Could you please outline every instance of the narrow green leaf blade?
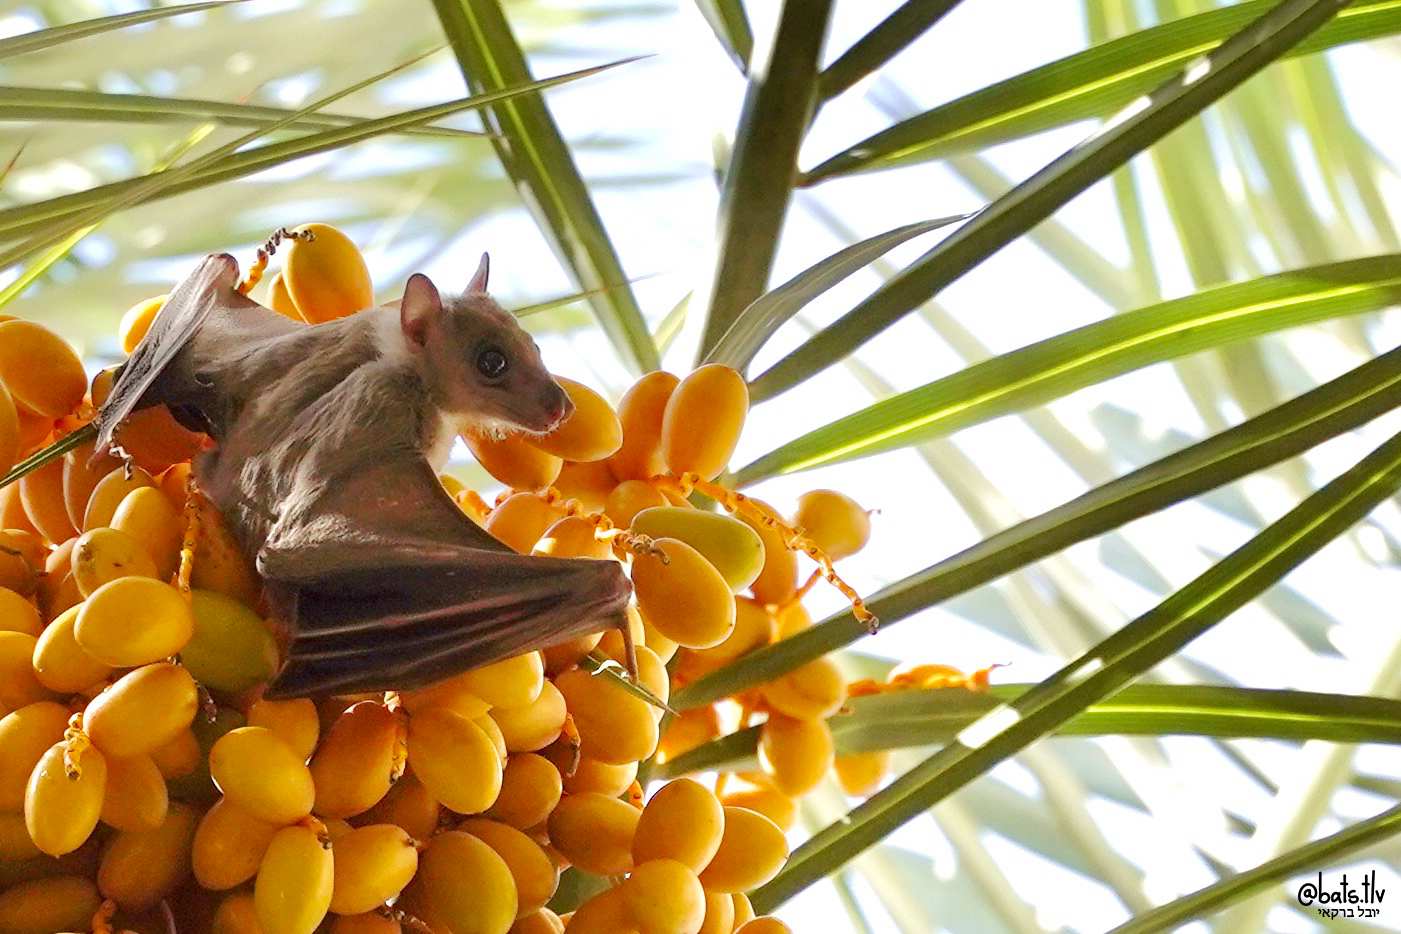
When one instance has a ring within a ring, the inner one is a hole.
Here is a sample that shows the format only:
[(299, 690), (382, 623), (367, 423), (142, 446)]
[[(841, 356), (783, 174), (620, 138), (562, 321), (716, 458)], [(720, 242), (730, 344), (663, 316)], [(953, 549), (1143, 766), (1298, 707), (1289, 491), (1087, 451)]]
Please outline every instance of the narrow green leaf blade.
[(1192, 117), (1318, 29), (1349, 0), (1283, 0), (1207, 56), (1116, 115), (1103, 128), (993, 203), (919, 260), (827, 328), (801, 345), (752, 382), (751, 397), (760, 400), (774, 396), (843, 358), (1051, 214), (1075, 196)]
[[(118, 94), (63, 88), (40, 88), (0, 86), (0, 120), (30, 120), (154, 124), (212, 120), (230, 126), (265, 127), (286, 119), (293, 111), (281, 108), (196, 99), (163, 97), (135, 94)], [(283, 125), (288, 129), (309, 131), (351, 126), (364, 122), (364, 117), (320, 113), (306, 115)], [(482, 132), (442, 127), (406, 127), (405, 134), (449, 138), (484, 137)]]
[(745, 309), (766, 292), (797, 173), (797, 157), (815, 107), (818, 69), (834, 0), (785, 0), (765, 63), (751, 73), (721, 191), (715, 260), (711, 271), (699, 355), (703, 357)]
[(818, 89), (819, 98), (824, 101), (840, 94), (879, 69), (916, 40), (954, 8), (962, 0), (907, 0), (820, 73)]
[(1173, 929), (1193, 919), (1209, 915), (1301, 872), (1316, 870), (1335, 864), (1350, 854), (1401, 833), (1401, 804), (1340, 831), (1297, 848), (1245, 872), (1236, 874), (1137, 917), (1114, 929), (1110, 934), (1145, 934)]
[(1401, 253), (1384, 255), (1301, 269), (1212, 289), (1117, 315), (997, 357), (881, 401), (793, 440), (737, 471), (734, 482), (742, 486), (775, 476), (887, 451), (948, 434), (986, 420), (1042, 404), (1073, 391), (1142, 367), (1289, 327), (1381, 309), (1401, 301)]
[[(1220, 686), (1137, 684), (1089, 706), (1056, 729), (1057, 735), (1192, 735), (1228, 738), (1267, 738), (1293, 741), (1324, 740), (1343, 743), (1401, 743), (1401, 700), (1379, 697)], [(828, 719), (839, 755), (882, 750), (947, 744), (982, 715), (1036, 687), (1030, 684), (995, 685), (985, 693), (956, 688), (898, 691), (849, 699), (844, 711)], [(709, 770), (735, 771), (753, 767), (760, 729), (753, 727), (713, 740), (659, 766), (652, 777), (666, 779)]]
[(762, 344), (781, 326), (817, 297), (904, 242), (923, 234), (966, 219), (972, 215), (964, 214), (907, 224), (843, 248), (757, 299), (746, 308), (704, 358), (705, 363), (721, 363), (743, 371)]
[[(1247, 0), (1241, 3), (1188, 16), (1135, 32), (993, 84), (901, 122), (858, 143), (818, 165), (803, 177), (806, 184), (853, 172), (874, 170), (972, 152), (1080, 120), (1106, 116), (1148, 91), (1272, 7), (1276, 0)], [(1391, 35), (1401, 31), (1401, 5), (1392, 0), (1357, 0), (1314, 34), (1284, 54), (1292, 58), (1349, 43)]]
[(1182, 589), (1010, 703), (998, 706), (958, 734), (958, 739), (855, 808), (844, 821), (825, 828), (798, 848), (778, 876), (751, 894), (756, 911), (767, 912), (841, 866), (903, 824), (1055, 729), (1095, 702), (1108, 697), (1249, 602), (1401, 488), (1401, 437), (1399, 433)]
[[(217, 159), (193, 172), (189, 177), (161, 188), (152, 195), (139, 198), (135, 203), (177, 194), (255, 173), (300, 158), (332, 150), (523, 94), (541, 90), (590, 76), (621, 63), (611, 63), (564, 74), (518, 86), (358, 122), (350, 126), (326, 130), (291, 140), (248, 149)], [(147, 175), (99, 186), (73, 194), (0, 210), (0, 238), (10, 239), (34, 233), (52, 222), (71, 218), (94, 207), (127, 197), (131, 191), (146, 184), (154, 175)]]
[(30, 32), (0, 40), (0, 59), (49, 48), (69, 42), (134, 25), (199, 11), (213, 9), (244, 0), (214, 0), (214, 2), (204, 2), (150, 9), (85, 20), (75, 23)]
[[(590, 291), (629, 281), (570, 151), (542, 97), (531, 95), (497, 101), (489, 110), (489, 122), (501, 137), (492, 141), (503, 164), (557, 254), (583, 290)], [(531, 72), (499, 0), (434, 0), (434, 5), (469, 88), (478, 93), (491, 93), (532, 81)], [(646, 372), (659, 366), (657, 352), (631, 287), (625, 285), (595, 294), (589, 301), (600, 323), (630, 367)]]
[[(1296, 455), (1401, 406), (1401, 351), (1400, 347), (1255, 418), (1131, 472), (1048, 511), (1009, 528), (889, 586), (867, 601), (885, 627), (1082, 541)], [(711, 702), (769, 680), (865, 636), (866, 627), (844, 612), (726, 666), (679, 690), (670, 701), (681, 710)]]
[(741, 0), (695, 0), (698, 10), (741, 72), (747, 74), (753, 51), (753, 34)]

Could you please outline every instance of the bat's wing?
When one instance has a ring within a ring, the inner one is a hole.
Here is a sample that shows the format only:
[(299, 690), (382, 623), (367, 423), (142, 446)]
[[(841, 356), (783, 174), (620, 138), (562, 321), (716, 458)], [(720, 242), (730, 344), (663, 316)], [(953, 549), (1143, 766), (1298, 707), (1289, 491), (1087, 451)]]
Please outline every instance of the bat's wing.
[(283, 604), (293, 632), (286, 660), (265, 695), (272, 698), (320, 694), (413, 689), (476, 667), (585, 634), (626, 625), (625, 606), (632, 590), (618, 562), (522, 556), (514, 553), (461, 514), (424, 460), (407, 455), (400, 461), (369, 467), (316, 503), (313, 520), (276, 532), (259, 557), (259, 565)]
[(146, 334), (121, 369), (110, 394), (94, 420), (98, 430), (97, 451), (107, 451), (117, 425), (136, 410), (159, 403), (180, 404), (201, 388), (193, 382), (197, 374), (181, 372), (182, 351), (215, 319), (227, 324), (228, 318), (255, 330), (296, 326), (238, 292), (238, 269), (236, 261), (227, 254), (210, 254), (172, 292)]

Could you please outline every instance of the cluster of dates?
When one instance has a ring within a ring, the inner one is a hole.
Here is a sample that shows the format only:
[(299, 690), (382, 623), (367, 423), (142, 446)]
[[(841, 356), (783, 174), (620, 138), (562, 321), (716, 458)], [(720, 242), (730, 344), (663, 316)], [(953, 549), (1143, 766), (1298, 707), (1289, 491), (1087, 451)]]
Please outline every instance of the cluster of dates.
[[(663, 709), (671, 689), (811, 624), (800, 601), (808, 585), (824, 575), (863, 607), (830, 566), (866, 543), (868, 515), (846, 496), (826, 490), (807, 494), (790, 520), (718, 483), (748, 414), (746, 383), (733, 369), (705, 365), (683, 378), (659, 371), (640, 378), (615, 409), (588, 386), (562, 379), (575, 413), (550, 436), (464, 437), (479, 463), (508, 488), (493, 507), (449, 477), (442, 482), (468, 515), (518, 552), (626, 562), (636, 591), (629, 627), (521, 655), (412, 692), (273, 701), (260, 697), (280, 653), (254, 568), (190, 478), (190, 460), (205, 443), (160, 408), (139, 412), (118, 429), (124, 460), (79, 447), (0, 493), (0, 934), (175, 930), (276, 934), (429, 931), (444, 933), (777, 934), (787, 928), (774, 918), (755, 918), (745, 893), (781, 871), (796, 798), (833, 769), (852, 794), (869, 792), (885, 770), (880, 753), (836, 758), (826, 718), (841, 710), (849, 690), (835, 664), (823, 658), (742, 696), (671, 718)], [(110, 370), (88, 381), (78, 355), (59, 337), (35, 322), (0, 319), (0, 470), (88, 422), (111, 388)], [(352, 241), (319, 223), (294, 241), (265, 301), (285, 316), (313, 325), (374, 304), (368, 269)], [(642, 789), (638, 764), (666, 760), (719, 735), (763, 716), (760, 770), (709, 787), (687, 777)], [(546, 907), (568, 866), (605, 879), (608, 885), (563, 917)], [(163, 296), (132, 308), (118, 336), (130, 353), (160, 310)], [(798, 581), (801, 552), (818, 563), (809, 584)], [(695, 508), (693, 493), (708, 495), (724, 512)]]

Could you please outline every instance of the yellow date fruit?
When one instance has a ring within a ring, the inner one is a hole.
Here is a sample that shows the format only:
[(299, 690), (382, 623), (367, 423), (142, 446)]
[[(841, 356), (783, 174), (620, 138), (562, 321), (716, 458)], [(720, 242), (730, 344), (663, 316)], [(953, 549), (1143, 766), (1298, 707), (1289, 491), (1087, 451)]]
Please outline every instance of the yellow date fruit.
[(861, 550), (870, 538), (870, 518), (868, 512), (847, 495), (831, 490), (813, 490), (799, 498), (794, 524), (834, 561), (847, 557)]
[(83, 401), (87, 388), (87, 378), (80, 358), (66, 342), (50, 329), (36, 322), (14, 319), (0, 323), (0, 377), (17, 407), (34, 414), (57, 418), (75, 411)]
[(254, 887), (254, 900), (257, 916), (264, 934), (312, 934), (328, 912), (332, 897), (334, 881), (334, 861), (331, 847), (324, 844), (316, 829), (303, 823), (283, 828), (273, 836), (261, 861)]
[(296, 322), (305, 323), (288, 291), (281, 270), (271, 278), (268, 288), (268, 304), (274, 311)]
[(468, 671), (460, 676), (463, 687), (495, 708), (516, 708), (534, 703), (540, 695), (544, 682), (544, 666), (540, 653), (531, 651)]
[(765, 559), (765, 547), (758, 534), (747, 524), (726, 514), (668, 506), (658, 506), (636, 513), (629, 530), (655, 538), (673, 538), (686, 543), (697, 551), (718, 570), (732, 591), (738, 593), (751, 585), (761, 572)]
[(564, 796), (548, 819), (549, 841), (574, 865), (585, 871), (603, 875), (618, 875), (629, 871), (633, 866), (632, 845), (639, 818), (639, 811), (623, 800), (592, 792)]
[(121, 459), (109, 453), (94, 458), (95, 442), (90, 441), (65, 454), (63, 458), (63, 485), (66, 511), (71, 525), (80, 532), (87, 504), (95, 487), (112, 469), (121, 466)]
[(484, 818), (468, 818), (456, 828), (475, 836), (493, 849), (507, 865), (516, 887), (518, 904), (517, 917), (524, 917), (545, 906), (554, 893), (558, 883), (559, 869), (538, 843), (520, 830), (503, 823)]
[(839, 782), (845, 794), (860, 797), (868, 796), (876, 790), (889, 768), (891, 755), (889, 750), (877, 750), (859, 753), (837, 756), (833, 765)]
[(0, 721), (0, 812), (23, 810), (26, 786), (34, 767), (51, 747), (62, 740), (69, 716), (69, 710), (59, 703), (41, 701), (24, 706), (7, 714)]
[(738, 442), (749, 407), (748, 390), (744, 378), (732, 368), (717, 364), (709, 364), (698, 368), (684, 378), (671, 394), (665, 409), (662, 431), (663, 460), (674, 474), (694, 472), (711, 481), (724, 470)]
[(167, 293), (139, 302), (130, 307), (123, 315), (118, 325), (118, 339), (123, 352), (131, 355), (149, 330), (150, 326), (168, 298)]
[(596, 792), (612, 797), (621, 796), (637, 778), (638, 762), (611, 764), (587, 757), (580, 757), (573, 774), (563, 779), (564, 789), (571, 794), (586, 792)]
[(196, 589), (218, 593), (234, 599), (250, 607), (257, 606), (262, 590), (262, 584), (253, 563), (233, 536), (219, 510), (209, 500), (199, 497), (197, 518), (199, 532), (196, 543), (190, 584)]
[(119, 832), (108, 845), (101, 860), (97, 877), (99, 891), (122, 909), (136, 913), (150, 909), (175, 890), (190, 872), (190, 849), (199, 815), (190, 805), (177, 802), (171, 804), (164, 821), (154, 829)]
[[(190, 640), (195, 625), (191, 607), (176, 588), (152, 577), (122, 577), (101, 585), (80, 606), (73, 632), (79, 646), (90, 656), (111, 667), (133, 667), (147, 664), (179, 653)], [(74, 555), (76, 561), (82, 547), (81, 538)]]
[(214, 891), (230, 889), (254, 877), (270, 842), (280, 828), (278, 824), (260, 819), (234, 805), (226, 798), (220, 798), (202, 817), (193, 838), (191, 861), (196, 880), (205, 888)]
[(461, 934), (507, 934), (518, 913), (518, 901), (514, 880), (506, 863), (487, 843), (466, 832), (450, 831), (434, 837), (420, 857), (418, 873), (406, 896), (407, 908), (435, 929)]
[(126, 495), (118, 506), (112, 518), (111, 527), (126, 533), (143, 544), (156, 565), (157, 575), (163, 580), (168, 580), (178, 568), (180, 552), (184, 535), (184, 523), (179, 513), (157, 487), (139, 487)]
[(706, 891), (706, 914), (699, 934), (725, 934), (734, 930), (735, 908), (733, 900), (730, 894)]
[(129, 493), (139, 488), (156, 486), (149, 472), (134, 467), (129, 478), (123, 468), (119, 467), (108, 472), (94, 488), (85, 507), (82, 523), (83, 531), (110, 527), (117, 508)]
[(77, 534), (69, 517), (63, 489), (63, 460), (54, 460), (29, 473), (19, 480), (20, 499), (30, 523), (49, 542), (63, 542)]
[(788, 846), (782, 831), (768, 818), (756, 812), (736, 807), (726, 807), (724, 832), (718, 851), (700, 875), (700, 880), (708, 892), (717, 893), (747, 892), (769, 880), (779, 871), (788, 855)]
[(564, 516), (563, 510), (557, 505), (548, 503), (537, 494), (523, 492), (514, 494), (493, 510), (488, 517), (485, 526), (485, 530), (520, 554), (529, 554), (539, 540), (554, 523)]
[(511, 708), (492, 709), (489, 714), (502, 733), (508, 752), (533, 752), (545, 748), (559, 736), (568, 713), (565, 698), (555, 683), (547, 681), (543, 684), (539, 697), (529, 705)]
[(791, 797), (798, 797), (814, 789), (833, 766), (835, 751), (830, 729), (824, 720), (798, 719), (774, 714), (761, 726), (759, 748), (760, 763), (764, 772), (771, 777), (778, 790)]
[(704, 869), (719, 848), (724, 830), (724, 808), (710, 790), (690, 779), (677, 779), (660, 788), (645, 805), (638, 823), (632, 849), (634, 861), (639, 864), (660, 859), (677, 861), (698, 872)]
[(8, 934), (52, 934), (56, 931), (86, 931), (101, 902), (101, 897), (95, 884), (90, 879), (69, 875), (60, 875), (23, 882), (0, 893), (0, 930)]
[(589, 511), (599, 511), (603, 509), (608, 496), (617, 484), (605, 461), (566, 461), (554, 485), (564, 498), (577, 500)]
[(297, 821), (310, 813), (316, 795), (310, 771), (298, 756), (270, 731), (260, 727), (242, 727), (230, 731), (215, 742), (208, 757), (212, 777), (227, 799), (237, 807), (260, 819), (281, 825)]
[[(798, 588), (798, 570), (797, 553), (786, 546), (782, 534), (774, 528), (742, 516), (742, 520), (758, 534), (764, 546), (764, 563), (759, 575), (750, 585), (750, 591), (759, 602), (767, 604), (784, 605), (794, 597)], [(757, 499), (753, 501), (767, 508), (768, 504)]]
[(641, 480), (626, 480), (619, 483), (609, 494), (604, 505), (604, 513), (618, 528), (629, 528), (637, 515), (645, 509), (668, 506), (667, 498), (653, 486)]
[(315, 703), (306, 697), (288, 700), (274, 700), (260, 699), (250, 706), (247, 715), (247, 726), (267, 728), (280, 739), (302, 760), (309, 758), (315, 750), (319, 736), (320, 722)]
[(193, 619), (193, 634), (181, 654), (181, 659), (197, 680), (211, 688), (235, 694), (269, 679), (275, 673), (279, 659), (275, 638), (265, 622), (243, 602), (221, 593), (197, 589), (192, 591), (190, 607)]
[(170, 804), (165, 778), (149, 755), (138, 755), (130, 758), (108, 758), (108, 780), (100, 817), (103, 823), (124, 832), (137, 832), (155, 830), (163, 825), (169, 812)]
[(657, 554), (640, 554), (633, 560), (632, 577), (638, 604), (644, 618), (665, 636), (683, 646), (701, 648), (720, 644), (730, 633), (735, 623), (735, 604), (729, 587), (721, 573), (692, 546), (672, 538), (661, 538), (655, 543), (666, 558), (666, 562)]
[(480, 726), (450, 710), (430, 708), (410, 716), (408, 735), (408, 762), (415, 775), (438, 801), (451, 810), (464, 815), (484, 812), (495, 800), (501, 787), (502, 765), (492, 740)]
[(658, 741), (658, 729), (651, 705), (630, 693), (611, 679), (598, 676), (576, 667), (557, 676), (555, 684), (562, 694), (579, 734), (582, 754), (610, 764), (623, 764), (648, 758), (655, 749)]
[[(608, 460), (609, 469), (618, 481), (644, 480), (665, 472), (666, 468), (661, 449), (663, 422), (668, 401), (680, 381), (675, 375), (665, 371), (653, 371), (641, 377), (623, 396), (618, 406), (618, 416), (622, 431), (622, 445)], [(615, 519), (623, 528), (628, 524)]]
[(14, 591), (0, 586), (0, 631), (17, 632), (36, 637), (42, 633), (43, 625), (37, 607), (29, 600)]
[(156, 579), (157, 572), (154, 562), (142, 544), (126, 533), (110, 528), (97, 528), (82, 534), (74, 547), (72, 558), (72, 572), (80, 593), (85, 597), (89, 597), (105, 584), (127, 577)]
[(311, 325), (347, 316), (374, 305), (373, 287), (367, 265), (354, 243), (340, 230), (324, 223), (310, 223), (296, 229), (311, 233), (313, 240), (297, 239), (288, 250), (281, 278), (301, 318)]
[(598, 560), (610, 559), (612, 555), (608, 542), (599, 539), (596, 534), (597, 528), (593, 523), (581, 517), (568, 516), (557, 521), (546, 530), (533, 549), (531, 554), (564, 558), (586, 558)]
[(40, 640), (24, 633), (9, 631), (0, 631), (0, 710), (11, 711), (51, 697), (49, 691), (32, 666)]
[(70, 777), (65, 770), (65, 755), (70, 745), (68, 741), (61, 741), (48, 748), (35, 766), (28, 780), (24, 803), (25, 824), (34, 843), (40, 851), (51, 856), (60, 856), (78, 849), (91, 835), (99, 820), (107, 781), (106, 759), (98, 749), (84, 748), (77, 757), (79, 768), (77, 777)]
[(10, 395), (0, 382), (0, 472), (8, 472), (21, 455), (21, 431), (18, 412)]
[(561, 458), (537, 447), (518, 433), (498, 438), (467, 430), (462, 437), (473, 456), (482, 467), (496, 479), (515, 490), (528, 491), (543, 490), (556, 482), (564, 463)]
[(566, 934), (641, 934), (630, 913), (621, 887), (614, 887), (600, 892), (585, 902), (567, 918), (565, 928)]
[(315, 789), (314, 811), (321, 817), (344, 818), (364, 812), (381, 800), (390, 789), (399, 739), (397, 717), (383, 704), (376, 701), (363, 701), (352, 706), (337, 719), (317, 749), (309, 766)]
[(735, 934), (792, 934), (791, 928), (776, 917), (768, 916), (763, 916), (752, 919), (741, 927), (736, 927)]
[(496, 800), (486, 812), (486, 816), (521, 830), (533, 827), (544, 821), (560, 800), (562, 792), (562, 778), (558, 769), (547, 758), (535, 753), (523, 752), (510, 754), (503, 772), (501, 789)]
[(641, 934), (698, 934), (704, 921), (706, 910), (706, 894), (694, 870), (689, 866), (671, 859), (656, 859), (637, 865), (622, 886), (628, 909)]
[(192, 723), (198, 707), (197, 689), (193, 679), (182, 666), (164, 662), (144, 666), (125, 675), (91, 701), (85, 713), (84, 728), (94, 744), (108, 755), (120, 757), (149, 753), (172, 740)]
[(738, 787), (732, 786), (722, 795), (721, 800), (726, 807), (742, 807), (764, 815), (783, 831), (791, 830), (797, 819), (797, 801), (778, 790), (767, 776), (759, 773), (750, 777), (753, 784)]
[(438, 802), (415, 776), (405, 773), (390, 789), (383, 799), (372, 808), (357, 818), (357, 824), (392, 824), (401, 828), (410, 836), (417, 840), (426, 840), (437, 830), (442, 809)]
[[(35, 593), (40, 575), (45, 570), (47, 550), (37, 533), (22, 529), (8, 528), (0, 531), (0, 586), (22, 596), (29, 596)], [(8, 495), (17, 500), (17, 487), (12, 486), (0, 491), (0, 495)]]
[(329, 910), (342, 915), (352, 915), (367, 912), (398, 896), (414, 876), (418, 865), (418, 853), (413, 839), (400, 827), (390, 824), (375, 824), (354, 829), (333, 841), (334, 879)]
[(799, 667), (764, 685), (761, 689), (762, 697), (773, 710), (788, 717), (799, 719), (823, 719), (837, 712), (846, 700), (846, 681), (834, 661), (824, 656)]
[(556, 376), (556, 381), (567, 393), (574, 405), (573, 413), (550, 433), (531, 440), (532, 444), (544, 451), (569, 461), (588, 462), (601, 460), (615, 453), (622, 443), (622, 429), (619, 419), (605, 398), (589, 387), (570, 379)]

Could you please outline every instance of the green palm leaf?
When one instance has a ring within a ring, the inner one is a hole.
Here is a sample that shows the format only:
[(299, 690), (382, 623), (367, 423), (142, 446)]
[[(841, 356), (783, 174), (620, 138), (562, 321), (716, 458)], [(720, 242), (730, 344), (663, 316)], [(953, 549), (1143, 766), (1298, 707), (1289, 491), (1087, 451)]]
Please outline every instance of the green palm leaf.
[[(1193, 15), (1133, 33), (988, 86), (899, 123), (822, 162), (803, 176), (804, 185), (852, 172), (880, 169), (967, 153), (1077, 121), (1107, 116), (1158, 84), (1274, 6), (1276, 0), (1251, 0)], [(1393, 0), (1357, 0), (1340, 11), (1336, 18), (1284, 54), (1294, 57), (1401, 31), (1401, 5)]]
[[(1318, 739), (1342, 743), (1401, 743), (1401, 701), (1389, 698), (1214, 686), (1134, 684), (1084, 709), (1057, 729), (1056, 735), (1193, 735), (1226, 738), (1266, 738), (1297, 741)], [(839, 755), (879, 750), (948, 744), (980, 717), (1036, 687), (1029, 684), (996, 685), (985, 693), (953, 688), (902, 691), (851, 698), (842, 712), (828, 719)], [(699, 746), (657, 767), (651, 777), (666, 779), (704, 771), (744, 771), (756, 768), (760, 727), (751, 727)]]
[(797, 849), (779, 875), (751, 894), (756, 910), (765, 912), (833, 871), (904, 823), (1064, 723), (1095, 702), (1113, 694), (1250, 601), (1401, 488), (1401, 438), (1398, 434), (1181, 590), (1009, 704), (1000, 705), (958, 734), (957, 740), (854, 809), (846, 820), (822, 830)]
[[(645, 372), (659, 366), (657, 351), (619, 258), (569, 150), (544, 101), (536, 95), (497, 100), (490, 110), (490, 120), (500, 137), (492, 141), (503, 164), (559, 256), (584, 291), (608, 288), (590, 298), (594, 312), (615, 346), (633, 368)], [(532, 82), (531, 72), (499, 0), (434, 0), (434, 5), (468, 86), (482, 95)]]
[(751, 396), (760, 401), (784, 391), (849, 354), (1093, 184), (1250, 77), (1329, 21), (1348, 0), (1284, 0), (1180, 75), (1162, 85), (1107, 123), (1104, 128), (1003, 196), (903, 272), (820, 333), (805, 342), (752, 382)]
[(244, 0), (215, 0), (211, 2), (194, 3), (137, 11), (92, 19), (17, 35), (0, 40), (0, 59), (50, 48), (80, 39), (131, 26), (194, 12), (214, 9)]
[[(1062, 505), (1009, 528), (880, 591), (867, 602), (887, 627), (913, 614), (1082, 541), (1297, 454), (1401, 405), (1401, 351), (1400, 347), (1258, 417), (1098, 487)], [(867, 635), (866, 627), (845, 612), (772, 645), (765, 647), (686, 686), (671, 698), (672, 705), (682, 710), (710, 702), (764, 682)]]
[(1100, 321), (1000, 356), (884, 400), (802, 436), (736, 471), (735, 482), (744, 486), (774, 476), (900, 448), (1043, 403), (1140, 367), (1285, 328), (1341, 316), (1374, 311), (1401, 302), (1401, 253), (1308, 268), (1208, 290)]

